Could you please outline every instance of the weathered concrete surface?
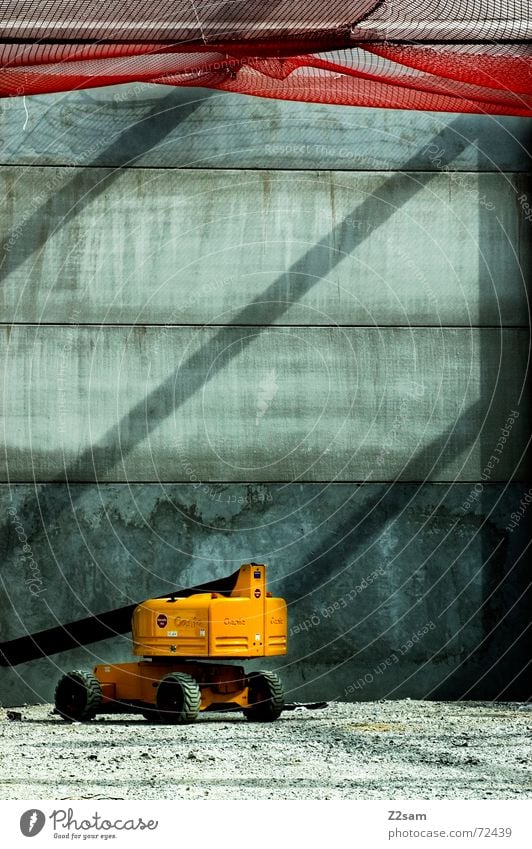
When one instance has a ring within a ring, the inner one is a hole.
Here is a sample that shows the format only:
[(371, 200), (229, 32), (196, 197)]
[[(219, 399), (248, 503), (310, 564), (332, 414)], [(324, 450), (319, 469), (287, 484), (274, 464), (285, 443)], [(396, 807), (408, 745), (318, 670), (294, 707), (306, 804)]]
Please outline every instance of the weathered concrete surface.
[[(506, 173), (528, 170), (530, 122), (514, 119), (405, 113), (292, 104), (194, 91), (141, 86), (28, 99), (28, 123), (21, 100), (0, 101), (0, 188), (3, 193), (0, 307), (4, 417), (4, 480), (126, 480), (128, 484), (7, 486), (1, 488), (2, 640), (232, 571), (249, 557), (270, 563), (274, 586), (291, 602), (291, 654), (279, 664), (292, 698), (529, 697), (529, 580), (524, 553), (530, 534), (525, 497), (531, 483), (503, 485), (493, 481), (530, 475), (518, 461), (531, 428), (524, 379), (528, 352), (530, 237), (521, 197), (532, 195), (529, 177)], [(123, 637), (0, 673), (0, 699), (6, 704), (50, 699), (60, 670), (129, 657), (128, 639)], [(267, 480), (290, 481), (298, 476), (325, 484), (270, 485)], [(419, 484), (375, 484), (375, 480), (450, 481)], [(29, 322), (71, 324), (66, 327), (10, 326)], [(327, 482), (352, 478), (370, 481), (363, 486)], [(160, 479), (183, 483), (133, 483)], [(215, 479), (249, 483), (217, 485)]]
[(0, 162), (6, 164), (54, 164), (169, 167), (247, 168), (294, 168), (360, 170), (435, 170), (440, 162), (460, 171), (529, 171), (531, 160), (527, 149), (530, 136), (530, 123), (520, 118), (383, 110), (278, 101), (198, 89), (180, 89), (150, 85), (129, 85), (27, 98), (28, 120), (20, 98), (5, 98), (0, 101)]
[[(444, 698), (527, 698), (530, 694), (528, 628), (531, 604), (525, 552), (530, 531), (526, 513), (515, 519), (528, 486), (487, 484), (480, 492), (474, 485), (352, 485), (340, 484), (275, 486), (111, 485), (56, 485), (0, 487), (2, 613), (1, 638), (5, 640), (110, 610), (130, 602), (227, 575), (248, 559), (269, 563), (269, 587), (288, 600), (290, 623), (289, 656), (268, 663), (283, 675), (290, 698), (362, 699), (411, 697)], [(128, 659), (131, 650), (127, 636), (0, 671), (0, 690), (3, 705), (50, 700), (61, 670), (90, 667), (97, 661)], [(27, 580), (40, 581), (29, 592)]]
[(532, 196), (530, 180), (526, 175), (413, 173), (403, 174), (329, 172), (128, 170), (0, 167), (0, 190), (4, 199), (0, 216), (3, 234), (0, 320), (6, 322), (215, 324), (378, 325), (521, 325), (526, 323), (530, 253), (529, 224), (517, 199)]
[(527, 330), (400, 328), (281, 328), (41, 327), (20, 325), (3, 329), (0, 369), (4, 381), (1, 480), (199, 481), (386, 480), (479, 480), (487, 461), (500, 443), (497, 459), (488, 470), (490, 480), (527, 477), (527, 466), (521, 458), (530, 433), (529, 404), (522, 402), (530, 342)]

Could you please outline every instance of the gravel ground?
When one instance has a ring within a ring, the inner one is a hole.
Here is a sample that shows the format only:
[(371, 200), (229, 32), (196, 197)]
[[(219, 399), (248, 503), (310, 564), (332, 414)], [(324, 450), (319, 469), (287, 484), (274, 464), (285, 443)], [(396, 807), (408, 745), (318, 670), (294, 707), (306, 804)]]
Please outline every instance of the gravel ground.
[(99, 718), (89, 724), (68, 724), (51, 714), (52, 705), (18, 708), (23, 721), (8, 720), (6, 710), (0, 710), (0, 799), (10, 799), (310, 799), (523, 799), (532, 797), (532, 711), (515, 703), (439, 703), (406, 701), (330, 705), (325, 711), (285, 713), (275, 724), (249, 724), (240, 714), (202, 715), (194, 726), (154, 726), (137, 717)]

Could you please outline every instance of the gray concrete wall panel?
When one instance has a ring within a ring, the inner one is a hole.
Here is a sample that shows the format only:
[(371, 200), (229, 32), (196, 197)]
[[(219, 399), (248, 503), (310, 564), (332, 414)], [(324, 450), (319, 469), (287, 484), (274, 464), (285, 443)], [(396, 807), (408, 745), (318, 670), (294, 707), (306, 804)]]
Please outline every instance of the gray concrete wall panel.
[(527, 330), (399, 328), (278, 328), (232, 327), (210, 328), (16, 326), (2, 329), (3, 423), (2, 480), (174, 480), (282, 481), (305, 480), (479, 480), (489, 457), (500, 446), (488, 473), (491, 480), (526, 476), (527, 468), (521, 460), (530, 429), (528, 405), (523, 402), (530, 339)]
[(530, 225), (517, 198), (532, 195), (528, 176), (460, 174), (456, 180), (445, 174), (402, 174), (245, 171), (237, 172), (141, 170), (121, 172), (98, 169), (39, 169), (0, 168), (0, 187), (5, 200), (2, 210), (3, 254), (0, 318), (3, 322), (216, 324), (467, 325), (526, 324), (528, 275), (530, 267)]
[[(35, 488), (28, 486), (0, 487), (3, 639), (11, 639), (175, 589), (230, 574), (246, 559), (268, 562), (270, 588), (288, 599), (290, 623), (289, 656), (269, 662), (282, 675), (290, 698), (369, 699), (386, 697), (491, 698), (521, 690), (529, 613), (529, 577), (524, 553), (528, 534), (524, 521), (514, 525), (511, 519), (526, 491), (518, 485), (487, 485), (480, 494), (470, 485), (319, 485), (265, 486), (213, 485), (206, 491), (191, 485), (83, 485), (70, 487), (56, 484)], [(129, 660), (130, 646), (127, 635), (0, 672), (3, 705), (49, 699), (62, 670), (91, 667), (95, 662)], [(42, 584), (28, 592), (29, 565), (22, 545), (28, 545), (32, 556), (31, 577), (39, 576)]]
[(383, 110), (278, 101), (198, 89), (181, 89), (149, 85), (129, 85), (26, 98), (27, 113), (20, 98), (4, 98), (0, 103), (0, 164), (51, 164), (213, 168), (293, 168), (357, 170), (435, 170), (440, 162), (459, 171), (529, 171), (528, 122), (515, 118)]

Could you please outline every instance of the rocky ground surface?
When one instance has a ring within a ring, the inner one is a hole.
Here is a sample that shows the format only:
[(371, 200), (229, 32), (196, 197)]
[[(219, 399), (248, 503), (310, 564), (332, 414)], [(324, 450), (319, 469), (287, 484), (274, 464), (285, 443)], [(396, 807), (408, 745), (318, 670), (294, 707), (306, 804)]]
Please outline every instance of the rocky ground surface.
[(532, 797), (532, 712), (528, 706), (511, 703), (437, 703), (405, 700), (373, 703), (334, 704), (319, 712), (299, 711), (285, 714), (274, 724), (249, 723), (239, 714), (202, 715), (193, 726), (153, 726), (140, 717), (100, 717), (88, 724), (68, 724), (52, 714), (52, 705), (13, 708), (14, 718), (8, 718), (8, 710), (0, 710), (0, 799), (10, 799), (348, 799), (523, 799)]

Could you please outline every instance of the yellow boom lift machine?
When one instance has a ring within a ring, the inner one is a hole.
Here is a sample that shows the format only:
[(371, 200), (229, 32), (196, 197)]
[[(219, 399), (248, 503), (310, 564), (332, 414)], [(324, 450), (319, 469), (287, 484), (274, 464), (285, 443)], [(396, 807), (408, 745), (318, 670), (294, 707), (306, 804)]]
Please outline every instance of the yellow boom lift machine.
[[(129, 663), (96, 665), (92, 673), (76, 671), (66, 674), (58, 683), (55, 695), (55, 711), (66, 720), (88, 721), (98, 714), (140, 712), (151, 722), (192, 723), (201, 711), (242, 710), (247, 720), (263, 722), (276, 720), (284, 709), (293, 709), (296, 705), (286, 705), (280, 678), (273, 672), (245, 672), (242, 666), (224, 662), (228, 660), (240, 660), (285, 655), (287, 650), (287, 609), (284, 599), (273, 598), (266, 588), (266, 565), (250, 563), (241, 566), (233, 586), (227, 591), (200, 591), (181, 598), (178, 593), (165, 597), (147, 600), (134, 609), (132, 620), (133, 651), (138, 660)], [(323, 707), (318, 704), (303, 707)]]

